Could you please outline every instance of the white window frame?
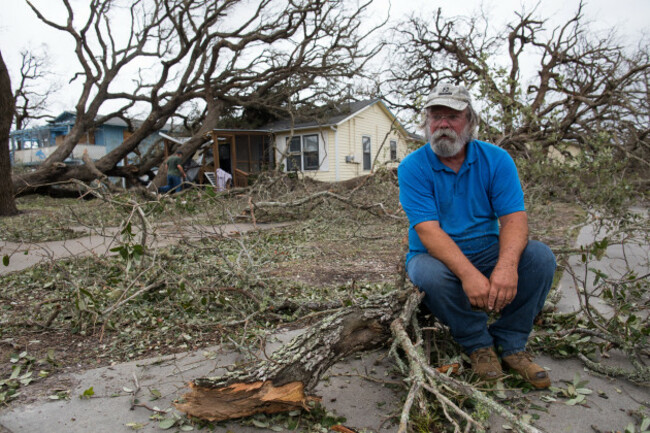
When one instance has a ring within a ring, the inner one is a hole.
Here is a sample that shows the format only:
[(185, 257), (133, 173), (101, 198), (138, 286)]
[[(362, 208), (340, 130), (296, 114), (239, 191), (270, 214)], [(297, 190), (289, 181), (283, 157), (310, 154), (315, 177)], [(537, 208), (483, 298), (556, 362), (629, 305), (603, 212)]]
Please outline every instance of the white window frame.
[[(319, 134), (315, 133), (313, 134), (307, 134), (290, 136), (286, 138), (286, 158), (287, 162), (285, 171), (289, 172), (294, 171), (316, 171), (320, 169), (320, 145)], [(316, 142), (316, 151), (305, 152), (305, 138), (311, 138), (315, 138)], [(316, 153), (316, 165), (307, 166), (306, 162), (307, 154)], [(299, 150), (294, 148), (292, 151), (291, 147), (292, 142), (294, 144), (299, 143)], [(290, 160), (295, 162), (290, 165)]]
[[(318, 134), (306, 134), (301, 136), (302, 140), (302, 163), (304, 171), (312, 171), (319, 170), (320, 162), (320, 155), (319, 148), (320, 146)], [(307, 152), (306, 150), (305, 141), (307, 138), (311, 138), (315, 138), (316, 150)], [(316, 161), (315, 165), (310, 165), (308, 168), (306, 162), (307, 158), (307, 154), (312, 154), (315, 153), (315, 161)]]
[[(372, 168), (372, 152), (371, 137), (367, 135), (362, 135), (362, 153), (363, 171), (370, 171)], [(365, 146), (367, 141), (368, 147), (368, 151), (366, 152)]]
[[(286, 138), (286, 161), (287, 159), (286, 170), (287, 172), (298, 171), (302, 171), (302, 159), (301, 155), (302, 151), (302, 144), (301, 136), (291, 136)], [(292, 149), (291, 147), (297, 140), (298, 149)], [(291, 161), (296, 161), (292, 164)]]
[(390, 146), (390, 161), (396, 161), (397, 159), (397, 140), (390, 140), (389, 144)]

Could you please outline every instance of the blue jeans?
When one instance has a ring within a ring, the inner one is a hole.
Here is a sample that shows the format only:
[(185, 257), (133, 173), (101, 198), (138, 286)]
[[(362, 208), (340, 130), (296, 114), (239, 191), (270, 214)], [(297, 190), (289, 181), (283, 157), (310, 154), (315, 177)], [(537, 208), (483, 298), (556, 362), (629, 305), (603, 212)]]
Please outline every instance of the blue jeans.
[[(420, 254), (410, 259), (407, 265), (407, 272), (413, 284), (426, 294), (423, 301), (431, 313), (450, 328), (451, 334), (469, 355), (477, 349), (493, 346), (501, 350), (501, 356), (507, 356), (524, 350), (536, 316), (542, 309), (551, 286), (556, 265), (555, 257), (549, 247), (539, 241), (530, 240), (522, 254), (518, 269), (518, 283), (516, 296), (513, 301), (502, 310), (497, 320), (488, 326), (488, 314), (481, 310), (473, 309), (459, 279), (440, 261), (427, 254)], [(479, 253), (466, 255), (476, 268), (488, 278), (496, 265), (500, 246), (496, 244)]]
[(167, 185), (160, 187), (159, 190), (160, 193), (165, 193), (169, 191), (174, 192), (182, 190), (182, 186), (181, 185), (182, 181), (181, 176), (167, 175)]

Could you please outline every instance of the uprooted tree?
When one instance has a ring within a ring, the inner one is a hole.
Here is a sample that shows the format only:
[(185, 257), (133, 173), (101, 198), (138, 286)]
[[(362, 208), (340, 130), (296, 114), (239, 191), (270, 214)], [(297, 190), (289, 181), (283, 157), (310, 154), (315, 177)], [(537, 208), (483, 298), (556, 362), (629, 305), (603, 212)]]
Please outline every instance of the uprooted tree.
[[(78, 25), (77, 12), (68, 0), (61, 0), (69, 15), (63, 24), (46, 18), (31, 2), (26, 1), (42, 22), (72, 37), (79, 69), (70, 81), (81, 80), (82, 89), (75, 108), (76, 122), (63, 141), (35, 172), (13, 177), (14, 188), (22, 194), (36, 191), (40, 185), (74, 179), (91, 182), (99, 172), (113, 176), (136, 177), (152, 165), (149, 160), (140, 166), (119, 167), (118, 163), (137, 147), (142, 140), (162, 127), (179, 112), (193, 105), (198, 108), (200, 127), (180, 150), (188, 157), (204, 142), (204, 134), (215, 127), (222, 114), (234, 107), (255, 107), (286, 114), (306, 96), (313, 100), (339, 94), (343, 81), (360, 74), (366, 61), (376, 52), (377, 48), (366, 48), (367, 33), (361, 34), (359, 28), (369, 2), (350, 7), (342, 2), (315, 0), (292, 2), (264, 0), (252, 9), (247, 1), (216, 1), (142, 0), (129, 3), (127, 10), (114, 1), (95, 0), (90, 3), (88, 19)], [(122, 118), (132, 126), (132, 134), (118, 147), (95, 162), (94, 169), (86, 165), (66, 166), (64, 162), (84, 134), (111, 118)], [(144, 112), (142, 122), (134, 126), (129, 120), (129, 110)], [(128, 91), (116, 91), (119, 82), (131, 78), (136, 87)], [(130, 23), (130, 29), (116, 28), (117, 21)], [(156, 60), (148, 68), (136, 66), (149, 59)]]

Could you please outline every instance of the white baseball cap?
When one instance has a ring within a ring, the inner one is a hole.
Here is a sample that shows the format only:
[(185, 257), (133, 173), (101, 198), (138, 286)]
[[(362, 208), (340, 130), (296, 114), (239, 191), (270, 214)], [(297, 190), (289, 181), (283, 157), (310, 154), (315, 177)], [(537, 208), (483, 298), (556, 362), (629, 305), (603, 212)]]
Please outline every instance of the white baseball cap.
[(446, 83), (440, 83), (435, 87), (433, 88), (426, 101), (424, 108), (435, 106), (445, 106), (461, 112), (463, 110), (471, 103), (471, 96), (465, 87), (461, 86), (456, 86)]

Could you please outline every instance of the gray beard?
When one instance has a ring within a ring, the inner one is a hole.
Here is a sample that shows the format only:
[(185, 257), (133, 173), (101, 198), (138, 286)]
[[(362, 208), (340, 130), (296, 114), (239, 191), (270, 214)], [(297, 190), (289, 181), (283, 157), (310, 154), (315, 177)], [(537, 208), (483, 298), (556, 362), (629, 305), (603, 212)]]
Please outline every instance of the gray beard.
[(465, 127), (459, 136), (454, 130), (449, 128), (436, 130), (433, 134), (430, 134), (429, 141), (434, 153), (440, 157), (447, 158), (457, 155), (470, 140), (470, 133), (467, 127)]

